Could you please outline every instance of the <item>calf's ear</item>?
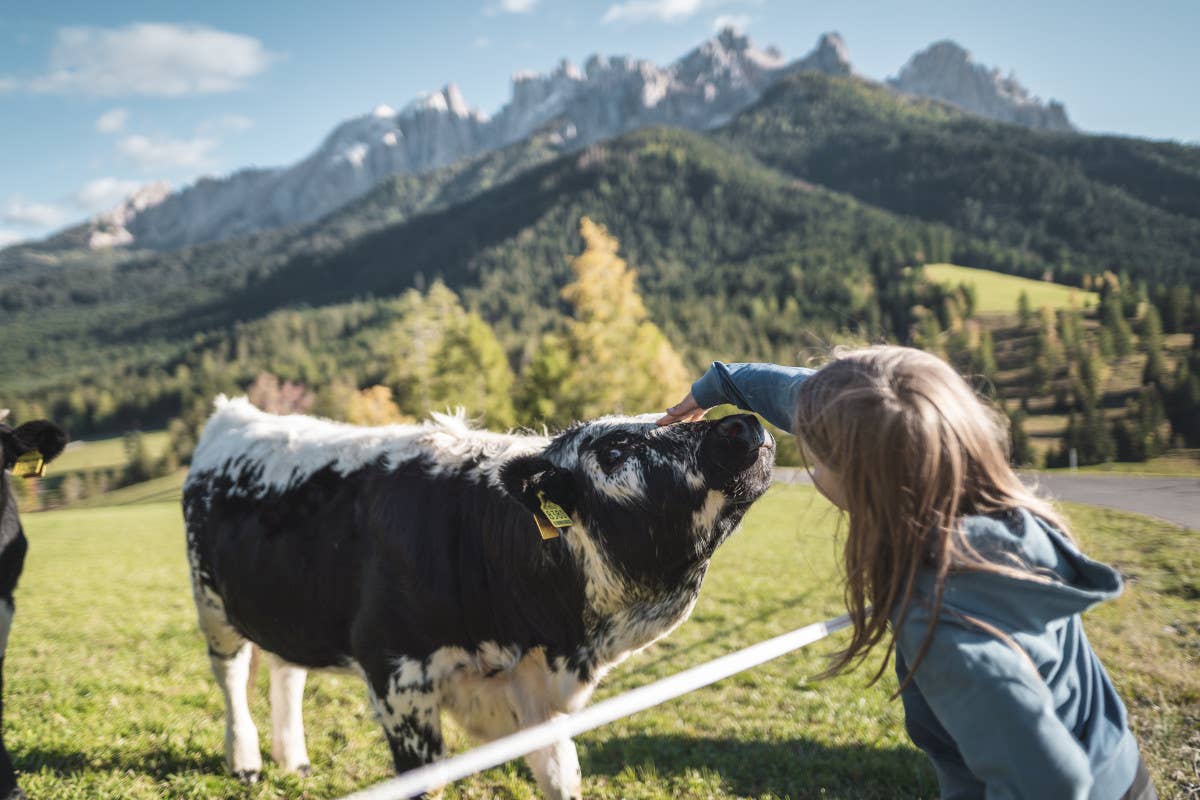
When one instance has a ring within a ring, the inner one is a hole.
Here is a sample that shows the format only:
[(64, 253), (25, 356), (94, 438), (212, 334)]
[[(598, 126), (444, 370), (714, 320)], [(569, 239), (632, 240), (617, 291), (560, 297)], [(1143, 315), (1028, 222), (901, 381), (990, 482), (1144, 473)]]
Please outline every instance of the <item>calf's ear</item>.
[(68, 436), (61, 428), (46, 420), (37, 420), (22, 425), (12, 430), (1, 433), (3, 448), (4, 467), (9, 469), (20, 455), (35, 449), (40, 452), (44, 461), (49, 462), (60, 454), (68, 441)]
[(539, 493), (546, 499), (562, 507), (569, 514), (573, 514), (575, 507), (574, 501), (575, 491), (574, 476), (570, 471), (559, 467), (537, 455), (517, 457), (508, 461), (501, 467), (499, 474), (500, 480), (507, 493), (531, 511), (537, 513), (542, 505)]

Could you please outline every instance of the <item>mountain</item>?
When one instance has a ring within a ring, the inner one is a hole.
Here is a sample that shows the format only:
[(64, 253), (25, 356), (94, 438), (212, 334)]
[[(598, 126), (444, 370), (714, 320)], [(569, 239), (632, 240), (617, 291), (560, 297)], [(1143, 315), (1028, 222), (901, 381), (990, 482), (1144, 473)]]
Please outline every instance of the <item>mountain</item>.
[(1039, 277), (1048, 269), (1063, 282), (1073, 282), (1082, 274), (1112, 270), (1160, 284), (1200, 284), (1200, 148), (1120, 137), (1047, 132), (998, 123), (938, 102), (899, 95), (867, 80), (802, 73), (782, 79), (755, 105), (714, 136), (799, 179), (852, 195), (863, 203), (914, 219), (941, 224), (987, 246), (977, 252), (956, 244), (955, 262)]
[(1068, 132), (1074, 130), (1061, 103), (1053, 100), (1044, 104), (1017, 81), (1015, 75), (1002, 76), (998, 69), (975, 63), (971, 54), (955, 42), (942, 40), (914, 55), (902, 68), (897, 76), (888, 80), (889, 85), (901, 92), (948, 102), (968, 112), (991, 119), (1041, 130)]
[[(515, 356), (561, 313), (559, 290), (568, 279), (568, 254), (579, 251), (578, 219), (586, 214), (610, 227), (634, 267), (651, 313), (694, 356), (714, 350), (784, 358), (801, 345), (801, 331), (831, 333), (846, 324), (880, 325), (872, 273), (884, 246), (900, 260), (886, 263), (897, 271), (947, 236), (935, 226), (915, 224), (770, 170), (697, 133), (651, 127), (547, 161), (519, 145), (483, 157), (468, 171), (457, 165), (422, 176), (397, 176), (346, 208), (307, 228), (265, 232), (229, 241), (164, 253), (141, 252), (122, 262), (60, 268), (51, 282), (43, 269), (15, 273), (0, 292), (1, 373), (11, 375), (10, 392), (51, 398), (85, 382), (110, 385), (115, 396), (170, 375), (172, 354), (199, 335), (232, 327), (282, 308), (322, 306), (363, 297), (385, 298), (442, 279), (490, 322)], [(512, 171), (496, 173), (494, 159), (503, 154)], [(413, 214), (395, 211), (404, 200)]]
[[(470, 108), (455, 85), (417, 99), (398, 112), (386, 105), (337, 126), (311, 155), (287, 168), (242, 170), (224, 178), (205, 178), (175, 193), (144, 192), (121, 208), (33, 247), (42, 252), (78, 245), (165, 250), (310, 222), (360, 196), (389, 176), (427, 172), (516, 142), (540, 132), (548, 135), (559, 152), (569, 152), (638, 128), (655, 124), (704, 131), (724, 124), (758, 100), (781, 77), (807, 72), (844, 76), (853, 74), (845, 43), (836, 33), (824, 34), (810, 54), (788, 64), (776, 48), (759, 49), (747, 37), (727, 28), (667, 67), (632, 58), (591, 56), (581, 70), (565, 61), (549, 74), (521, 73), (514, 75), (510, 101), (492, 118)], [(1025, 125), (1071, 130), (1061, 105), (1044, 107), (1013, 80), (971, 62), (968, 52), (944, 41), (913, 57), (891, 84), (900, 91), (942, 99), (984, 116)]]
[[(364, 193), (389, 176), (429, 171), (521, 140), (549, 128), (561, 149), (572, 150), (643, 126), (658, 124), (701, 130), (722, 124), (754, 101), (788, 65), (775, 49), (759, 50), (746, 37), (727, 29), (667, 67), (627, 57), (590, 57), (581, 71), (565, 60), (551, 74), (519, 73), (513, 78), (511, 99), (492, 119), (468, 106), (454, 84), (414, 101), (398, 112), (383, 104), (369, 114), (341, 123), (310, 156), (288, 168), (243, 170), (225, 178), (206, 178), (126, 218), (122, 227), (94, 241), (156, 249), (169, 249), (314, 220)], [(843, 46), (825, 37), (801, 64), (806, 69), (847, 70)]]
[[(1111, 269), (1156, 282), (1200, 285), (1200, 148), (1128, 139), (1028, 130), (979, 118), (942, 102), (913, 98), (855, 76), (801, 71), (780, 75), (757, 101), (721, 127), (702, 133), (652, 126), (564, 154), (560, 128), (546, 126), (533, 137), (432, 171), (394, 176), (317, 221), (169, 251), (122, 249), (49, 253), (12, 247), (0, 254), (0, 368), (13, 401), (36, 402), (72, 414), (82, 430), (117, 430), (121, 420), (163, 421), (180, 411), (182, 398), (218, 391), (219, 365), (249, 352), (266, 365), (287, 355), (259, 350), (242, 332), (256, 320), (273, 319), (272, 347), (285, 340), (300, 365), (292, 375), (314, 386), (330, 381), (353, 356), (362, 381), (376, 380), (368, 356), (339, 341), (339, 310), (319, 335), (289, 322), (349, 301), (382, 337), (390, 324), (387, 304), (400, 292), (442, 280), (493, 327), (518, 367), (538, 335), (559, 320), (570, 255), (579, 251), (578, 220), (584, 214), (608, 226), (621, 242), (651, 314), (694, 366), (717, 357), (794, 360), (798, 351), (850, 334), (872, 338), (908, 335), (915, 307), (941, 307), (906, 266), (945, 261), (1030, 275), (1073, 279), (1077, 273)], [(80, 417), (80, 404), (122, 413)]]

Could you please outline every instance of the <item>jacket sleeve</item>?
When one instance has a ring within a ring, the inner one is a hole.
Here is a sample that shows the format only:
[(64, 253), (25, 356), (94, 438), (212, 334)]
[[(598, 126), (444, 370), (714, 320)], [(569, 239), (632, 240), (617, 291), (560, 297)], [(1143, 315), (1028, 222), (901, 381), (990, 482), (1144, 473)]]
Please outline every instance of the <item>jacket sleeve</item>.
[(707, 408), (726, 403), (757, 413), (779, 428), (791, 432), (797, 394), (801, 385), (816, 370), (799, 367), (789, 367), (766, 363), (743, 363), (725, 364), (719, 361), (713, 363), (707, 372), (692, 385), (692, 395), (700, 407)]
[[(1028, 659), (986, 632), (947, 621), (943, 611), (929, 649), (915, 671), (914, 680), (930, 711), (956, 744), (968, 769), (985, 787), (988, 800), (1053, 797), (1086, 800), (1093, 782), (1089, 760), (1080, 744), (1058, 718), (1048, 687)], [(925, 636), (928, 614), (912, 606), (906, 620), (897, 628), (896, 647), (911, 666)], [(928, 752), (940, 776), (954, 771), (954, 764), (939, 765), (937, 753)]]

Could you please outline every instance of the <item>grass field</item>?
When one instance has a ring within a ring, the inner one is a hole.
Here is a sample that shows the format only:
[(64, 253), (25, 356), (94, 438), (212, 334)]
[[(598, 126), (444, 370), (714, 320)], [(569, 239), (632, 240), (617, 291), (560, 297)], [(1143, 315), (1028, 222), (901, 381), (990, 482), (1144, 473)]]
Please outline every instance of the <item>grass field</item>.
[[(1078, 472), (1089, 474), (1137, 475), (1160, 476), (1200, 477), (1200, 449), (1180, 449), (1170, 451), (1165, 455), (1143, 462), (1111, 462), (1079, 468)], [(1068, 471), (1064, 468), (1051, 470), (1057, 472)]]
[[(99, 469), (124, 467), (127, 462), (123, 437), (119, 436), (103, 439), (73, 442), (53, 464), (54, 473), (65, 473)], [(157, 458), (164, 452), (168, 438), (167, 431), (150, 431), (142, 434), (145, 446), (151, 456)]]
[(1086, 305), (1093, 308), (1099, 301), (1096, 293), (1044, 281), (1039, 281), (992, 271), (958, 266), (950, 264), (931, 264), (924, 267), (926, 276), (933, 281), (954, 286), (963, 283), (974, 284), (977, 290), (977, 303), (976, 312), (982, 314), (1016, 314), (1019, 294), (1023, 291), (1028, 293), (1031, 309), (1036, 310), (1044, 306), (1057, 309), (1073, 307), (1082, 309)]
[[(32, 798), (331, 798), (389, 777), (390, 763), (382, 737), (371, 718), (360, 682), (351, 676), (312, 675), (304, 704), (314, 775), (307, 780), (278, 774), (268, 761), (262, 784), (246, 788), (226, 776), (222, 764), (222, 707), (195, 624), (187, 580), (179, 509), (173, 502), (28, 514), (24, 522), (32, 545), (18, 595), (18, 612), (6, 660), (6, 741)], [(895, 680), (865, 689), (865, 670), (830, 681), (811, 682), (834, 644), (826, 642), (579, 738), (586, 796), (602, 798), (900, 798), (937, 796), (933, 773), (903, 734), (901, 705), (887, 701)], [(1162, 798), (1194, 797), (1200, 790), (1200, 546), (1197, 534), (1130, 515), (1074, 507), (1069, 509), (1093, 554), (1116, 563), (1131, 580), (1124, 596), (1088, 615), (1089, 634), (1125, 698)], [(817, 494), (808, 487), (777, 487), (753, 509), (744, 529), (719, 552), (692, 618), (665, 642), (625, 663), (606, 682), (597, 696), (610, 696), (778, 633), (837, 614), (841, 609), (835, 570), (837, 519)], [(537, 795), (524, 764), (511, 764), (448, 788), (446, 798), (531, 798)], [(253, 710), (269, 752), (265, 669)], [(462, 751), (469, 742), (451, 730), (450, 748)]]

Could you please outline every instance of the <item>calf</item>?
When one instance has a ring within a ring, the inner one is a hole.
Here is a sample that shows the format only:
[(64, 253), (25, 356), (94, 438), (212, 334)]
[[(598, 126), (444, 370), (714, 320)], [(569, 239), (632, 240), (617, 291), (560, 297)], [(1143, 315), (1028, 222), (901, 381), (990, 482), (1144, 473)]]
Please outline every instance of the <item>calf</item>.
[[(2, 685), (4, 656), (15, 610), (13, 594), (22, 570), (28, 544), (20, 522), (15, 497), (9, 484), (13, 478), (10, 471), (21, 456), (40, 456), (43, 463), (55, 458), (65, 446), (68, 436), (52, 423), (43, 420), (26, 423), (14, 429), (2, 422), (8, 411), (0, 411), (0, 523), (0, 721), (3, 713)], [(25, 797), (17, 784), (14, 770), (3, 740), (2, 726), (0, 728), (0, 798), (11, 800)]]
[[(246, 700), (253, 644), (270, 654), (273, 758), (286, 770), (308, 771), (300, 708), (306, 669), (347, 668), (363, 676), (399, 772), (442, 756), (441, 711), (448, 711), (470, 734), (487, 740), (580, 708), (607, 670), (681, 624), (695, 603), (711, 556), (769, 484), (775, 443), (752, 415), (659, 428), (642, 418), (606, 418), (576, 425), (553, 438), (474, 431), (457, 418), (440, 416), (425, 424), (362, 428), (301, 416), (275, 416), (259, 411), (244, 399), (220, 400), (197, 445), (183, 498), (193, 591), (213, 670), (226, 699), (226, 755), (234, 775), (253, 781), (261, 768), (257, 734)], [(582, 783), (574, 744), (568, 740), (528, 757), (543, 794), (552, 798), (579, 798)]]

